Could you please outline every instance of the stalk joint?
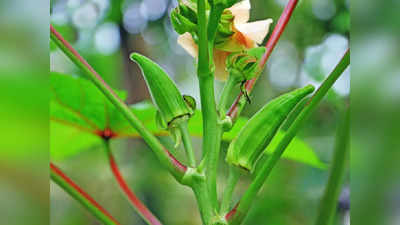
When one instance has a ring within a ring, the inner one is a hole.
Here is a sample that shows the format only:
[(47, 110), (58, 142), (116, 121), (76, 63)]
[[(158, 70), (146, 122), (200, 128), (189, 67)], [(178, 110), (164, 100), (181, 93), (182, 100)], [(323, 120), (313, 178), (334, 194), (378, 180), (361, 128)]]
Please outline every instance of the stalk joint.
[(193, 183), (204, 182), (205, 182), (206, 178), (204, 172), (200, 172), (197, 168), (188, 167), (184, 175), (181, 180), (181, 183), (190, 187), (191, 187), (195, 184)]

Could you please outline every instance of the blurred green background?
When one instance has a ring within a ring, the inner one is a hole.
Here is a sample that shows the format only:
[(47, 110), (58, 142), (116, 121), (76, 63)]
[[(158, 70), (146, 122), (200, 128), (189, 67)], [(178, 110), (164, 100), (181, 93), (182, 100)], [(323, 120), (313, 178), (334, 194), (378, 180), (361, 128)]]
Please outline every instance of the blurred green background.
[[(110, 1), (106, 0), (72, 1), (52, 1), (50, 21), (55, 27), (88, 61), (114, 88), (124, 89), (128, 91), (127, 103), (135, 103), (150, 98), (139, 68), (127, 58), (131, 52), (138, 52), (148, 56), (162, 66), (177, 83), (182, 93), (192, 95), (199, 103), (199, 95), (194, 60), (176, 42), (177, 34), (171, 26), (168, 14), (178, 3), (174, 0), (124, 0)], [(348, 46), (350, 22), (349, 5), (346, 1), (313, 0), (315, 1), (300, 1), (292, 19), (267, 65), (265, 72), (257, 84), (253, 96), (253, 102), (244, 112), (244, 116), (251, 116), (270, 99), (294, 88), (310, 83), (318, 85), (340, 59)], [(153, 154), (139, 138), (135, 140), (117, 140), (112, 142), (116, 157), (124, 175), (135, 192), (165, 224), (183, 225), (200, 224), (199, 216), (193, 195), (189, 189), (178, 185), (169, 174), (162, 170)], [(327, 180), (328, 170), (322, 170), (288, 160), (282, 160), (274, 171), (244, 224), (268, 224), (281, 225), (312, 224), (315, 219), (320, 198)], [(121, 194), (109, 170), (104, 151), (100, 146), (65, 159), (54, 161), (60, 167), (110, 211), (123, 224), (144, 224)], [(330, 164), (338, 111), (349, 96), (349, 71), (348, 69), (305, 128), (299, 136), (311, 146), (322, 161)], [(51, 183), (51, 225), (59, 225), (97, 223), (88, 213), (58, 187)], [(266, 1), (256, 0), (251, 2), (251, 20), (272, 18), (276, 23), (287, 1), (277, 0)], [(50, 70), (79, 76), (80, 72), (56, 47), (50, 44)], [(346, 182), (336, 224), (349, 224), (348, 206), (349, 196), (348, 180)], [(239, 186), (236, 201), (249, 182), (251, 177), (246, 177)], [(223, 190), (223, 182), (227, 172), (225, 167), (221, 165), (219, 191)], [(216, 82), (218, 96), (224, 83)], [(200, 139), (195, 139), (196, 148), (200, 149), (201, 143)]]

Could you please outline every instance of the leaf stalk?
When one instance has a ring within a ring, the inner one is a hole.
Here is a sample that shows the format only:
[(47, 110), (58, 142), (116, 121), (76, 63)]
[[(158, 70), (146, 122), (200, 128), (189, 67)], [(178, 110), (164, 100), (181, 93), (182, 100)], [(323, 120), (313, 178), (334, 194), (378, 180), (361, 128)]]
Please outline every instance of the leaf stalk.
[(52, 180), (57, 184), (72, 197), (80, 203), (92, 214), (105, 225), (120, 225), (120, 223), (107, 211), (88, 194), (73, 181), (60, 169), (50, 161), (50, 175)]
[(115, 159), (114, 155), (112, 153), (109, 140), (105, 141), (104, 142), (104, 143), (111, 170), (115, 178), (121, 189), (135, 210), (142, 218), (147, 224), (152, 225), (162, 225), (162, 223), (153, 214), (140, 200), (129, 187), (122, 175), (116, 162)]
[(177, 160), (141, 122), (133, 113), (130, 109), (115, 93), (112, 89), (101, 77), (71, 45), (56, 31), (52, 25), (50, 25), (51, 35), (51, 40), (69, 57), (71, 61), (83, 71), (85, 76), (96, 85), (96, 86), (110, 101), (125, 117), (134, 129), (136, 129), (141, 136), (154, 152), (160, 161), (170, 172), (176, 179), (179, 183), (186, 170), (186, 166)]

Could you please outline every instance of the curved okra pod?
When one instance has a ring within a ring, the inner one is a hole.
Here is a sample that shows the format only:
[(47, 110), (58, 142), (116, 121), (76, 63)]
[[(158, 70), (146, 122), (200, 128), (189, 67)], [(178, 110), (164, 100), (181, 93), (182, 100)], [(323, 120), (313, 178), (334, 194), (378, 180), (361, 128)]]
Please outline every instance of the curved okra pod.
[(227, 162), (239, 167), (243, 168), (248, 171), (252, 171), (257, 160), (270, 142), (278, 130), (280, 126), (284, 121), (295, 106), (305, 97), (314, 91), (314, 87), (311, 84), (307, 86), (282, 95), (272, 100), (255, 114), (245, 125), (241, 130), (238, 135), (231, 143), (228, 149), (226, 160)]
[(188, 120), (194, 112), (195, 103), (193, 98), (189, 96), (182, 96), (175, 84), (161, 67), (146, 57), (137, 53), (132, 53), (130, 56), (131, 60), (135, 61), (140, 67), (151, 95), (152, 99), (158, 110), (157, 119), (162, 128), (168, 128), (174, 139), (177, 145), (179, 145), (181, 138), (181, 134), (180, 125)]

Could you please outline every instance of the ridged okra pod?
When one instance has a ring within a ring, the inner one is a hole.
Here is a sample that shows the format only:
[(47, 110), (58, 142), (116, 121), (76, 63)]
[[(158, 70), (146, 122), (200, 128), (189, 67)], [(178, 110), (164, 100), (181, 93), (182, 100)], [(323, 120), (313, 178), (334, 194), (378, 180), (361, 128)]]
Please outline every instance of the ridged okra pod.
[(173, 125), (178, 119), (185, 118), (189, 118), (193, 111), (186, 102), (184, 98), (179, 91), (174, 83), (163, 69), (155, 63), (146, 57), (137, 53), (132, 53), (130, 58), (139, 64), (148, 87), (153, 101), (160, 113), (160, 115), (164, 122), (169, 126)]
[(158, 110), (157, 118), (156, 119), (161, 128), (168, 128), (175, 141), (175, 147), (178, 147), (182, 139), (182, 131), (187, 133), (186, 122), (194, 112), (195, 104), (194, 99), (189, 96), (182, 96), (175, 84), (161, 67), (146, 57), (137, 53), (132, 53), (130, 56), (131, 60), (135, 61), (140, 67), (151, 95), (153, 102)]
[(258, 158), (259, 158), (274, 136), (283, 122), (298, 103), (306, 96), (314, 91), (313, 85), (309, 85), (282, 95), (272, 100), (258, 111), (245, 125), (229, 146), (226, 161), (234, 165), (249, 171), (252, 171)]

